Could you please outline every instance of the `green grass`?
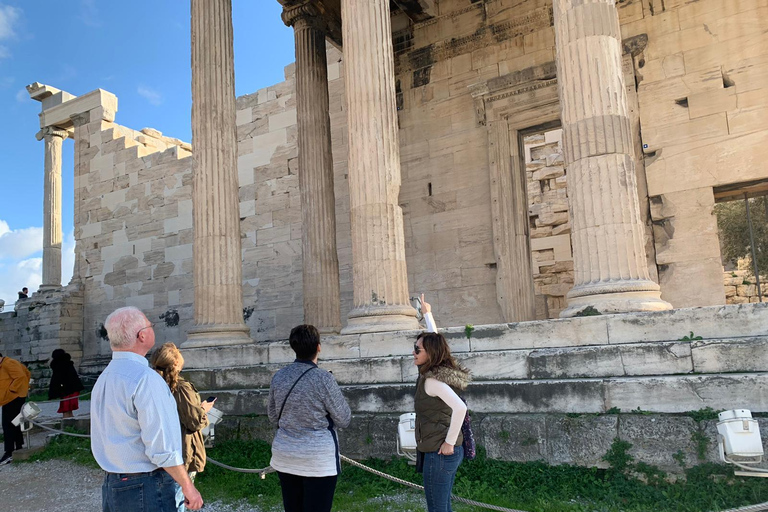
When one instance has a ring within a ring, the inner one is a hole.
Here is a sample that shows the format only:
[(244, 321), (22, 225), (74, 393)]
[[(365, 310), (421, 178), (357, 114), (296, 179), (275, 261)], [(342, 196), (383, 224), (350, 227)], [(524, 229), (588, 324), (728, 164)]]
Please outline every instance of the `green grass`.
[[(90, 440), (86, 438), (79, 438), (63, 435), (59, 435), (50, 439), (47, 446), (42, 451), (32, 455), (28, 462), (41, 461), (56, 459), (67, 460), (82, 465), (95, 468), (99, 467), (92, 455), (90, 448)], [(68, 427), (64, 430), (74, 433), (85, 433)]]
[[(615, 469), (586, 468), (566, 465), (550, 466), (541, 462), (515, 463), (487, 459), (482, 448), (478, 449), (478, 460), (464, 462), (460, 467), (454, 488), (454, 494), (483, 502), (534, 512), (711, 512), (768, 501), (768, 482), (763, 479), (734, 478), (732, 468), (711, 464), (705, 464), (686, 470), (687, 479), (671, 483), (664, 481), (664, 474), (654, 467), (625, 460), (626, 447), (615, 444), (607, 458), (645, 476), (649, 484)], [(334, 510), (380, 512), (385, 509), (401, 512), (422, 510), (418, 501), (419, 493), (345, 464), (337, 486)], [(258, 475), (236, 473), (208, 464), (206, 471), (198, 476), (197, 485), (206, 500), (246, 501), (264, 508), (279, 508), (281, 501), (279, 482), (274, 473), (261, 480)], [(257, 468), (268, 466), (270, 457), (270, 445), (261, 441), (225, 441), (209, 451), (209, 456), (236, 467)], [(87, 440), (59, 437), (32, 460), (64, 459), (94, 467)], [(415, 483), (421, 483), (421, 476), (401, 458), (388, 461), (373, 459), (366, 461), (367, 465)], [(393, 503), (377, 497), (405, 494), (406, 498)], [(458, 504), (453, 508), (458, 512), (467, 512), (478, 509)]]

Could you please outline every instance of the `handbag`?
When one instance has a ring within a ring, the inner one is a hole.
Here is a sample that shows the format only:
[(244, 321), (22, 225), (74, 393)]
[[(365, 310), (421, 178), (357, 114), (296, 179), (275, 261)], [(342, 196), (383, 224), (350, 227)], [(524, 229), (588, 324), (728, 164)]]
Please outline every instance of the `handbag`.
[(314, 365), (301, 374), (298, 378), (293, 384), (289, 390), (284, 400), (279, 412), (278, 421), (279, 426), (279, 421), (283, 413), (284, 408), (288, 398), (299, 381), (310, 371), (316, 368)]
[[(464, 453), (464, 459), (468, 460), (472, 460), (476, 458), (476, 446), (473, 432), (471, 426), (471, 416), (468, 408), (461, 428), (463, 437), (463, 441), (462, 445)], [(466, 402), (463, 397), (461, 397), (462, 401), (466, 404)]]

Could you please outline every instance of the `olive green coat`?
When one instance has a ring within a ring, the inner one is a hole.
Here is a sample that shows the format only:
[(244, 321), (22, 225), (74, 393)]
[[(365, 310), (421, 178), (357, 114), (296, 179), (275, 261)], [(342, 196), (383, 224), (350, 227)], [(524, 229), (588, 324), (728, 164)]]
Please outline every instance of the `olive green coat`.
[(206, 412), (202, 408), (200, 396), (194, 386), (188, 381), (181, 379), (173, 395), (176, 401), (181, 425), (182, 439), (182, 452), (185, 466), (188, 472), (203, 472), (206, 462), (206, 453), (203, 436), (201, 430), (209, 424)]
[[(450, 426), (452, 414), (452, 409), (438, 397), (429, 396), (425, 390), (425, 382), (427, 378), (432, 378), (449, 385), (458, 394), (466, 388), (470, 380), (469, 372), (465, 368), (455, 369), (447, 367), (437, 367), (420, 376), (417, 384), (417, 388), (414, 400), (416, 416), (415, 433), (418, 450), (423, 453), (439, 451), (440, 447), (444, 442)], [(463, 436), (460, 431), (455, 446), (460, 446), (463, 442)]]

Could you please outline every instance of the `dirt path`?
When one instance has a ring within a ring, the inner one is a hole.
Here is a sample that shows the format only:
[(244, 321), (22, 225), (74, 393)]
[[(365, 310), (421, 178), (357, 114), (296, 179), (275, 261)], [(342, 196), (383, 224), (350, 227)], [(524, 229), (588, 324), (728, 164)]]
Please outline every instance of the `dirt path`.
[[(16, 462), (0, 467), (0, 501), (3, 511), (14, 512), (97, 512), (101, 510), (101, 486), (104, 474), (101, 470), (85, 467), (71, 462), (60, 460), (26, 463)], [(374, 498), (368, 501), (379, 511), (426, 510), (423, 499), (409, 494), (398, 494), (393, 496)], [(262, 509), (246, 503), (234, 504), (226, 504), (219, 502), (206, 502), (203, 512), (275, 512), (282, 511), (281, 507), (270, 509)]]
[[(104, 474), (101, 470), (89, 468), (66, 461), (53, 460), (43, 462), (21, 463), (16, 462), (0, 467), (0, 496), (2, 496), (2, 510), (12, 512), (88, 512), (101, 510), (101, 486)], [(263, 512), (249, 505), (230, 505), (214, 502), (205, 504), (204, 511), (209, 512)]]

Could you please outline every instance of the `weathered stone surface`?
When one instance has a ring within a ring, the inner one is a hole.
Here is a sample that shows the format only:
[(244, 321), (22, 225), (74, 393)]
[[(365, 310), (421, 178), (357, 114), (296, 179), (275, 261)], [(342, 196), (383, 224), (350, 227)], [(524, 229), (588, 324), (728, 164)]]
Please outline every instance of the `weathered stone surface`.
[(734, 339), (721, 339), (714, 341), (698, 341), (691, 343), (694, 371), (703, 373), (722, 372), (763, 372), (768, 370), (768, 340), (761, 338), (738, 338)]
[(607, 467), (609, 465), (602, 458), (610, 447), (611, 443), (618, 435), (618, 418), (612, 414), (605, 416), (588, 416), (576, 418), (557, 416), (547, 418), (547, 460), (553, 464), (569, 464), (587, 466)]
[(636, 459), (658, 467), (666, 471), (677, 472), (681, 470), (680, 463), (672, 457), (681, 452), (686, 466), (692, 466), (699, 463), (694, 455), (697, 449), (691, 436), (700, 428), (692, 418), (676, 416), (620, 414), (618, 418), (618, 437), (632, 444), (629, 453)]
[(517, 415), (490, 415), (482, 416), (479, 421), (473, 417), (473, 426), (476, 442), (486, 448), (488, 457), (495, 459), (508, 460), (514, 460), (524, 462), (548, 459), (548, 448), (547, 421), (545, 415), (531, 415), (519, 414)]

